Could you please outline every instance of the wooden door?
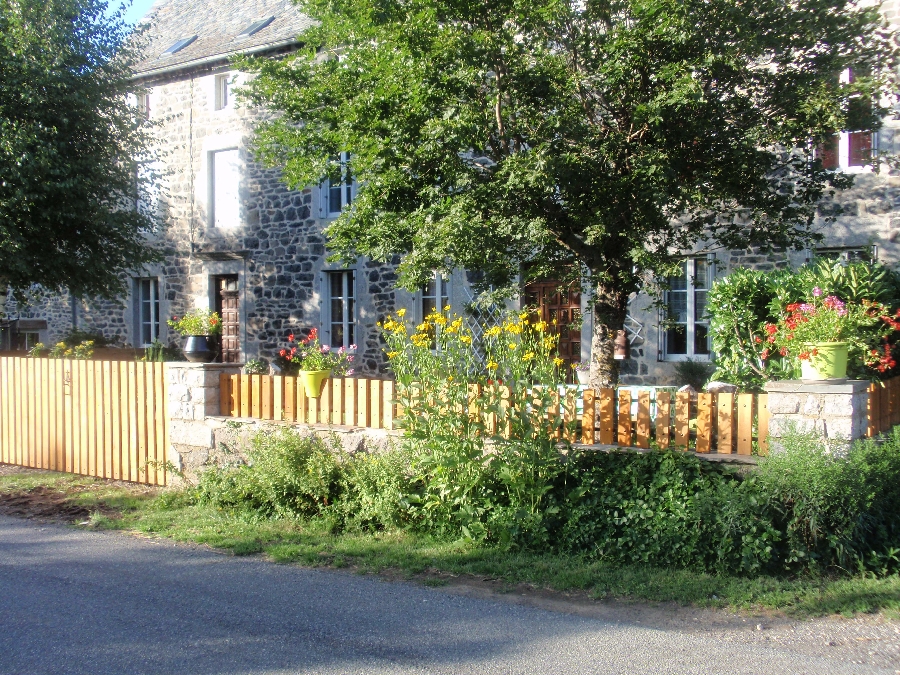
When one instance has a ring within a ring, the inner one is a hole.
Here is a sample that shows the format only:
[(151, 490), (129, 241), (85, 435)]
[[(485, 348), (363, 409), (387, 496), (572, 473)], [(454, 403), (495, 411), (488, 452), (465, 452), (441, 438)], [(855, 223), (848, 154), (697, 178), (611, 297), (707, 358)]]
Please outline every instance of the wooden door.
[[(561, 287), (557, 281), (542, 281), (531, 283), (525, 288), (524, 299), (527, 305), (537, 308), (537, 318), (548, 323), (553, 334), (558, 335), (558, 354), (568, 365), (581, 361), (581, 325), (582, 321), (581, 304), (581, 293), (577, 286)], [(567, 367), (567, 373), (572, 372)]]
[(223, 276), (217, 278), (216, 308), (222, 319), (221, 348), (221, 359), (223, 363), (237, 363), (241, 361), (238, 281), (237, 276)]

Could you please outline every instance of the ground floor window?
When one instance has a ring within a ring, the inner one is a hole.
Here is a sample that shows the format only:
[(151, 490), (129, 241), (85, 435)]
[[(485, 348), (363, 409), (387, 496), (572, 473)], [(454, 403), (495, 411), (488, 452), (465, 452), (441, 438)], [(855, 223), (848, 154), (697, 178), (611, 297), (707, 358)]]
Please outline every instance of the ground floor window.
[(147, 347), (159, 338), (160, 332), (159, 283), (157, 278), (136, 279), (136, 295), (138, 302), (138, 318), (136, 330), (140, 346)]
[(335, 348), (348, 348), (356, 343), (355, 316), (355, 273), (352, 269), (334, 272), (329, 272), (327, 283), (329, 294), (327, 306), (329, 310), (327, 320), (330, 330), (330, 347)]
[(421, 291), (421, 316), (422, 320), (434, 312), (441, 313), (444, 307), (449, 306), (449, 283), (439, 274), (435, 274), (435, 276), (423, 285)]
[(708, 317), (706, 311), (707, 297), (714, 275), (714, 262), (706, 256), (684, 259), (678, 274), (668, 278), (669, 289), (665, 294), (664, 355), (668, 360), (684, 360), (690, 358), (707, 359), (711, 353)]

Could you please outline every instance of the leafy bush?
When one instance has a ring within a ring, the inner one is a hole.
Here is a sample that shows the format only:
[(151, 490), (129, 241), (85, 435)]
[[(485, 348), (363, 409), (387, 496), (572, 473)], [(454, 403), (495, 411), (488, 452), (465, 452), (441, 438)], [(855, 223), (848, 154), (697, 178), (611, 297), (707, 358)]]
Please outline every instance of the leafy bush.
[[(766, 381), (799, 377), (799, 361), (795, 358), (783, 358), (773, 355), (763, 360), (762, 353), (767, 346), (765, 324), (776, 324), (788, 305), (807, 301), (817, 286), (827, 295), (835, 295), (847, 303), (860, 304), (864, 300), (882, 302), (894, 312), (900, 302), (900, 282), (896, 273), (881, 265), (856, 262), (845, 265), (823, 260), (795, 271), (764, 272), (739, 268), (715, 282), (708, 296), (707, 312), (709, 316), (713, 351), (716, 355), (716, 369), (712, 378), (732, 383), (746, 390), (760, 390)], [(872, 378), (889, 376), (866, 368), (862, 358), (864, 350), (857, 350), (856, 357), (849, 365), (850, 377)], [(881, 326), (874, 326), (859, 337), (870, 349), (879, 348), (884, 331)]]

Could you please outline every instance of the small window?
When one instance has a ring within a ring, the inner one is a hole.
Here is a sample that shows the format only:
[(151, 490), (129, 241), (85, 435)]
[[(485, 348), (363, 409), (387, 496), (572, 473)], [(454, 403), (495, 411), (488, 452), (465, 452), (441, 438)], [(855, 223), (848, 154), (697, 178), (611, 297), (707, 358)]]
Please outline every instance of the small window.
[(436, 274), (433, 278), (424, 284), (421, 292), (422, 296), (421, 315), (422, 320), (434, 312), (441, 313), (444, 307), (449, 306), (449, 284), (440, 274)]
[(215, 83), (215, 93), (214, 110), (222, 110), (231, 107), (231, 102), (232, 98), (230, 89), (231, 85), (231, 75), (227, 74), (223, 74), (215, 76), (214, 85)]
[(139, 116), (144, 119), (150, 119), (151, 113), (151, 104), (149, 91), (136, 95), (136, 105)]
[(21, 351), (30, 351), (36, 344), (40, 342), (40, 336), (38, 332), (29, 331), (25, 332), (19, 332), (17, 335), (17, 349)]
[(274, 21), (275, 16), (271, 16), (256, 20), (239, 33), (235, 38), (235, 40), (240, 40), (248, 38), (266, 27)]
[(173, 55), (191, 44), (198, 38), (197, 34), (189, 37), (179, 39), (161, 54), (159, 58), (164, 58)]
[(210, 222), (214, 228), (231, 229), (238, 227), (240, 221), (239, 182), (240, 178), (239, 165), (239, 156), (237, 148), (210, 152), (209, 162), (210, 172)]
[(709, 359), (711, 352), (709, 331), (709, 321), (706, 310), (708, 293), (714, 276), (714, 262), (706, 257), (686, 259), (682, 264), (680, 273), (669, 278), (669, 289), (665, 294), (666, 320), (664, 334), (664, 355), (669, 360), (683, 360), (691, 358)]
[(140, 346), (148, 347), (159, 338), (160, 332), (159, 282), (157, 278), (136, 279), (137, 319), (136, 333)]
[(808, 260), (808, 262), (814, 259), (822, 259), (829, 260), (846, 264), (852, 262), (862, 262), (871, 263), (877, 261), (877, 245), (861, 247), (848, 247), (818, 248), (814, 250)]
[(327, 211), (329, 216), (334, 216), (339, 214), (343, 209), (351, 204), (354, 196), (354, 180), (351, 172), (350, 161), (350, 153), (342, 152), (340, 155), (333, 157), (331, 161), (339, 163), (340, 181), (338, 182), (327, 181)]
[(327, 305), (329, 312), (328, 320), (330, 331), (330, 347), (335, 348), (348, 348), (356, 344), (355, 317), (355, 273), (352, 269), (327, 273), (327, 279), (329, 296)]
[[(872, 165), (878, 151), (878, 134), (866, 129), (851, 129), (832, 135), (816, 148), (815, 156), (822, 161), (823, 168), (834, 170), (860, 169)], [(850, 116), (859, 119), (864, 119), (871, 114), (871, 103), (859, 98), (855, 98), (850, 101)], [(848, 84), (853, 82), (853, 71), (848, 69), (842, 72), (839, 79), (842, 84)]]

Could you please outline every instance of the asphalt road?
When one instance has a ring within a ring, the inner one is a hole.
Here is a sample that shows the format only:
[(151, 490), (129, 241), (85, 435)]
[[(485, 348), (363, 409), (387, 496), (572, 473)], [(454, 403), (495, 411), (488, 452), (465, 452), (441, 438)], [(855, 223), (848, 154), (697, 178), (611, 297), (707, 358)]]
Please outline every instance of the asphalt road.
[(183, 673), (187, 674), (278, 673), (629, 673), (707, 673), (802, 674), (895, 672), (792, 651), (778, 645), (762, 646), (549, 611), (497, 601), (463, 597), (428, 588), (342, 573), (308, 570), (117, 534), (84, 531), (0, 517), (0, 672), (33, 675), (44, 673)]

